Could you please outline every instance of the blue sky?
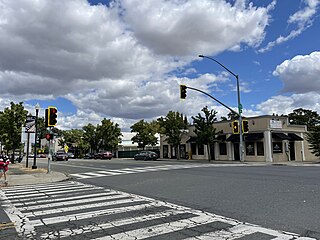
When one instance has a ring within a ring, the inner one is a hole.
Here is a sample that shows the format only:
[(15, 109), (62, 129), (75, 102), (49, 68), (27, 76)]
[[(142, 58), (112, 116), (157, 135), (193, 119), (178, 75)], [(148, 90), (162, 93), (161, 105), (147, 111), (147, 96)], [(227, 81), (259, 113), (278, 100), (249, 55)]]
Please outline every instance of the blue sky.
[(128, 0), (109, 1), (105, 0), (70, 0), (66, 2), (45, 0), (14, 1), (0, 0), (0, 86), (0, 109), (7, 107), (12, 102), (24, 101), (26, 109), (33, 113), (36, 102), (41, 105), (40, 115), (44, 115), (44, 109), (49, 106), (56, 106), (59, 111), (58, 127), (63, 129), (80, 128), (87, 123), (98, 124), (104, 118), (109, 118), (118, 123), (123, 130), (128, 130), (132, 124), (142, 119), (151, 120), (165, 115), (170, 110), (179, 111), (190, 117), (200, 112), (202, 107), (207, 106), (216, 110), (219, 116), (227, 116), (228, 110), (200, 93), (188, 90), (187, 100), (179, 100), (179, 84), (183, 84), (203, 90), (236, 110), (237, 106), (236, 79), (212, 60), (198, 58), (199, 54), (209, 56), (219, 61), (234, 73), (239, 75), (241, 90), (241, 98), (244, 116), (254, 116), (267, 114), (287, 114), (300, 107), (320, 112), (320, 54), (318, 41), (320, 33), (319, 0), (248, 0), (192, 0), (178, 1), (152, 0), (148, 1)]

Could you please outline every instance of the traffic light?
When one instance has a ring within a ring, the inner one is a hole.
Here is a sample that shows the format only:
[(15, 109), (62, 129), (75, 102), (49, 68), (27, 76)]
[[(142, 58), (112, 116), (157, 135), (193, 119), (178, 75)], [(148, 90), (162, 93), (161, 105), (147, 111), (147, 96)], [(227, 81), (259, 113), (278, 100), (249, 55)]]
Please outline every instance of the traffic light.
[(50, 127), (51, 126), (56, 126), (57, 122), (57, 108), (55, 107), (48, 107), (48, 119), (47, 123), (49, 124), (46, 124)]
[(232, 122), (233, 134), (239, 134), (240, 133), (239, 128), (239, 122), (238, 121), (234, 121)]
[(185, 85), (180, 85), (180, 99), (185, 99), (187, 95), (187, 86)]
[(53, 134), (47, 133), (46, 134), (45, 138), (49, 141), (53, 139)]
[(247, 124), (249, 124), (248, 121), (249, 120), (242, 120), (242, 125), (243, 133), (248, 133), (249, 131), (249, 125)]

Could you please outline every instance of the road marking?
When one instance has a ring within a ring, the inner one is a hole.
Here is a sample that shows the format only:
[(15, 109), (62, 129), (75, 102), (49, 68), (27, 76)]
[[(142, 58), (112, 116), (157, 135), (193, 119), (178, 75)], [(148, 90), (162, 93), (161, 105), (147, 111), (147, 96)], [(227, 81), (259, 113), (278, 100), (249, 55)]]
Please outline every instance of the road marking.
[(81, 173), (71, 174), (70, 175), (77, 178), (78, 179), (85, 179), (99, 177), (103, 177), (119, 175), (126, 174), (131, 174), (139, 172), (143, 172), (164, 171), (168, 170), (185, 169), (193, 168), (206, 167), (212, 167), (215, 165), (211, 164), (185, 164), (183, 165), (164, 165), (156, 166), (140, 167), (134, 168), (114, 169), (107, 169), (102, 171)]
[[(59, 239), (85, 236), (87, 238), (99, 240), (110, 239), (141, 239), (158, 237), (169, 239), (181, 238), (188, 239), (236, 239), (255, 236), (255, 234), (266, 235), (269, 239), (280, 240), (290, 240), (297, 239), (302, 240), (313, 239), (302, 237), (296, 234), (269, 229), (206, 212), (141, 196), (71, 181), (63, 187), (46, 191), (45, 185), (33, 185), (25, 195), (21, 192), (20, 197), (21, 201), (17, 202), (12, 193), (17, 188), (11, 187), (0, 190), (1, 205), (11, 221), (15, 223), (16, 230), (22, 239)], [(48, 197), (35, 202), (30, 193), (36, 192), (44, 194)], [(76, 195), (63, 198), (61, 193), (71, 193)], [(49, 183), (47, 187), (53, 187)], [(86, 190), (91, 189), (91, 193)], [(108, 236), (104, 235), (108, 232)]]

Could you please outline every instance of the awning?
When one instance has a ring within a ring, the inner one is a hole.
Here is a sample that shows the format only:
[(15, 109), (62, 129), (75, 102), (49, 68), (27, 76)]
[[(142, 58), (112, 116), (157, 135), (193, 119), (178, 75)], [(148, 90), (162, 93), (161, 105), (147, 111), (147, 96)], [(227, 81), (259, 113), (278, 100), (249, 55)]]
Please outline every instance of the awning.
[(288, 135), (291, 139), (291, 141), (303, 141), (303, 138), (302, 138), (294, 133), (288, 133)]
[(227, 141), (235, 142), (239, 142), (240, 140), (240, 134), (233, 134), (229, 136), (226, 140)]
[(262, 139), (264, 136), (262, 132), (258, 132), (260, 133), (252, 133), (244, 134), (245, 138), (245, 141), (256, 141)]
[(218, 140), (222, 141), (226, 141), (226, 135), (219, 135), (215, 138)]
[(277, 139), (284, 140), (292, 140), (290, 139), (292, 138), (287, 135), (283, 133), (272, 133), (272, 137)]
[(197, 139), (197, 137), (192, 136), (185, 142), (188, 143), (195, 143)]

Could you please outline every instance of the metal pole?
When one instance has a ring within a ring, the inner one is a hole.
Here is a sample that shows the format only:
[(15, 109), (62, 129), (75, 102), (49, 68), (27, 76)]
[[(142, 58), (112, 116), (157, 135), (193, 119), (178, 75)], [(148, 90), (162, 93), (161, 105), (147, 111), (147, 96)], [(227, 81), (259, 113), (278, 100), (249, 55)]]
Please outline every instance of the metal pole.
[(237, 74), (236, 76), (237, 82), (237, 86), (238, 104), (239, 122), (240, 139), (239, 144), (240, 157), (240, 161), (243, 162), (244, 160), (244, 156), (243, 139), (243, 134), (242, 127), (243, 129), (242, 122), (242, 108), (240, 98), (240, 92), (239, 79)]
[(26, 164), (26, 168), (28, 168), (28, 164), (29, 154), (29, 146), (30, 138), (30, 134), (28, 131), (27, 136), (27, 149)]
[(227, 68), (222, 64), (216, 60), (210, 57), (202, 55), (199, 55), (199, 57), (203, 58), (207, 58), (217, 63), (218, 64), (235, 77), (237, 81), (237, 88), (238, 106), (239, 124), (240, 125), (239, 130), (240, 130), (239, 139), (239, 147), (240, 161), (243, 162), (244, 160), (243, 140), (242, 125), (242, 113), (241, 115), (242, 110), (242, 106), (240, 100), (240, 92), (239, 79), (238, 75), (235, 74)]
[(36, 107), (36, 111), (35, 126), (35, 137), (34, 152), (34, 159), (32, 169), (37, 169), (36, 161), (37, 151), (37, 130), (38, 132), (37, 128), (38, 116), (39, 110), (39, 106), (37, 103)]
[(51, 169), (50, 168), (50, 162), (52, 158), (51, 141), (53, 140), (49, 140), (49, 147), (48, 162), (47, 169), (47, 173), (50, 173)]

